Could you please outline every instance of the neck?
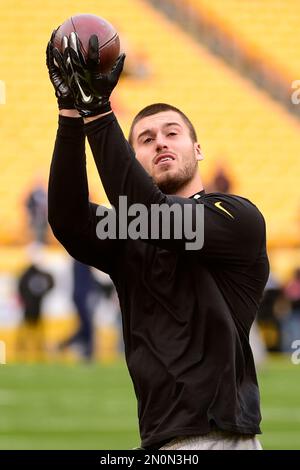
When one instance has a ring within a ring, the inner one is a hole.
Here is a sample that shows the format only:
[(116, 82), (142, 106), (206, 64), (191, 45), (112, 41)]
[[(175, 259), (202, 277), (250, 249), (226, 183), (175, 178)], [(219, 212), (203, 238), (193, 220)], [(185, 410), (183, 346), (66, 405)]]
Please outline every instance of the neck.
[(174, 195), (187, 198), (190, 197), (200, 191), (204, 189), (204, 187), (199, 172), (197, 172), (194, 178), (190, 181), (184, 186), (177, 191)]

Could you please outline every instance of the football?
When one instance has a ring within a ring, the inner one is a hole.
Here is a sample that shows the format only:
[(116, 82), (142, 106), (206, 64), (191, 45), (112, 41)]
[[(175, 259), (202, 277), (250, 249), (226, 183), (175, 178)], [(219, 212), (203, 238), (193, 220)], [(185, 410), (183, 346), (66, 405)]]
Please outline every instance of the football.
[(87, 57), (87, 56), (90, 35), (96, 34), (99, 41), (99, 57), (100, 61), (99, 66), (99, 71), (103, 73), (109, 72), (120, 54), (120, 42), (118, 33), (114, 26), (105, 19), (91, 14), (79, 14), (69, 18), (58, 28), (54, 37), (53, 44), (58, 50), (62, 51), (62, 40), (64, 36), (70, 37), (69, 36), (71, 32), (76, 32), (81, 43), (84, 56)]

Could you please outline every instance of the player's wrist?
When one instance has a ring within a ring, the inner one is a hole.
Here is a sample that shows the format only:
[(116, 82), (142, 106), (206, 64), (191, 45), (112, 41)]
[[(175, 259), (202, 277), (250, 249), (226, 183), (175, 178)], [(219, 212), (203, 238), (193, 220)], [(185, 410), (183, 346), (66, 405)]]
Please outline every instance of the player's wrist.
[(59, 109), (59, 115), (72, 118), (81, 118), (81, 116), (78, 111), (77, 109)]
[(111, 106), (109, 100), (101, 98), (99, 98), (95, 96), (94, 98), (93, 96), (93, 101), (85, 106), (84, 105), (81, 101), (75, 101), (76, 108), (77, 108), (81, 116), (85, 119), (96, 117), (107, 114), (111, 112)]
[(108, 115), (109, 113), (110, 115), (113, 111), (111, 109), (110, 111), (93, 116), (88, 117), (84, 118), (84, 122), (85, 124), (93, 121)]

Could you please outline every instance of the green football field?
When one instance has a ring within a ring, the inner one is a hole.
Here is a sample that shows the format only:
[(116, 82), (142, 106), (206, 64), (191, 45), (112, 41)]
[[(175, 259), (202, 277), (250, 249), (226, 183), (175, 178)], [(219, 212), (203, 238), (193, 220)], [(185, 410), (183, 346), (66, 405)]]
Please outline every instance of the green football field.
[[(136, 404), (132, 385), (124, 363), (120, 361), (112, 365), (89, 364), (71, 365), (56, 364), (14, 365), (0, 365), (0, 449), (129, 449), (140, 445), (136, 415)], [(265, 449), (300, 449), (300, 366), (292, 364), (289, 357), (272, 357), (259, 374), (261, 391), (263, 420), (262, 424), (263, 434), (261, 441)]]

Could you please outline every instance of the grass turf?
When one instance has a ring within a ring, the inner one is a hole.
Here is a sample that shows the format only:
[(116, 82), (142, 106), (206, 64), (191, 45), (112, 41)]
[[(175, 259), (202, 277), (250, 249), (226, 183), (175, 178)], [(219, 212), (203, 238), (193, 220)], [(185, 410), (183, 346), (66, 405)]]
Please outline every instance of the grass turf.
[[(136, 404), (133, 388), (125, 364), (121, 361), (110, 365), (90, 364), (67, 365), (61, 364), (0, 365), (0, 449), (130, 449), (140, 444), (136, 414)], [(300, 367), (292, 364), (289, 357), (272, 357), (259, 374), (262, 403), (262, 426), (263, 434), (260, 439), (265, 449), (300, 449)]]

